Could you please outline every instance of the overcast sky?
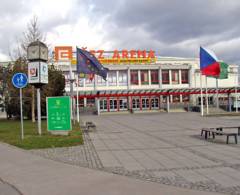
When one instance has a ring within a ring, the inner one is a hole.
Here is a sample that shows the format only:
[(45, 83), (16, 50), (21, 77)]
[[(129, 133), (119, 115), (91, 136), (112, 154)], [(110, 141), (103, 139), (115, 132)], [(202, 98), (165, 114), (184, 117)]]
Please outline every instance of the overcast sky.
[(1, 0), (0, 7), (0, 61), (4, 61), (9, 59), (8, 54), (15, 46), (16, 40), (20, 38), (27, 27), (27, 23), (32, 19), (34, 15), (38, 17), (40, 29), (45, 34), (47, 42), (52, 48), (57, 45), (61, 46), (66, 45), (78, 46), (80, 47), (84, 46), (90, 49), (102, 49), (106, 50), (123, 49), (154, 49), (158, 55), (166, 56), (185, 57), (198, 57), (199, 53), (199, 46), (201, 45), (215, 52), (218, 58), (229, 63), (240, 63), (240, 57), (239, 53), (240, 45), (240, 1), (238, 0), (114, 0), (37, 0), (9, 0), (5, 1)]

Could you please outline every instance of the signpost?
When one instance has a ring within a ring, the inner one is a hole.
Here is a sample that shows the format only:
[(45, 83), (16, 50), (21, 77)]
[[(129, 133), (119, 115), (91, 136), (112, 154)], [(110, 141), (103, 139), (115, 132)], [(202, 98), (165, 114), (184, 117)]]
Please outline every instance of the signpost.
[(15, 87), (20, 89), (20, 108), (21, 124), (21, 139), (24, 139), (24, 135), (23, 122), (22, 104), (22, 88), (26, 87), (28, 80), (27, 76), (25, 75), (27, 74), (21, 73), (16, 73), (12, 78), (12, 83), (14, 86)]
[(66, 97), (48, 97), (47, 100), (47, 123), (48, 131), (49, 131), (54, 134), (62, 134), (67, 135), (70, 130), (72, 130), (71, 121), (71, 100), (69, 96), (64, 96)]

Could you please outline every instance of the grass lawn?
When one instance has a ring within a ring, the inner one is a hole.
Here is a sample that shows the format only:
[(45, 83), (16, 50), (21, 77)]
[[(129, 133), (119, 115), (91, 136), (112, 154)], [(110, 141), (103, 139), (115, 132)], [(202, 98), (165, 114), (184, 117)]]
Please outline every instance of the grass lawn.
[(4, 142), (24, 149), (37, 149), (44, 148), (61, 147), (74, 146), (83, 144), (82, 132), (81, 131), (78, 123), (76, 121), (76, 125), (72, 124), (72, 132), (71, 130), (68, 136), (52, 135), (47, 131), (47, 123), (44, 119), (42, 122), (42, 136), (39, 136), (37, 132), (38, 127), (37, 126), (37, 120), (35, 124), (28, 120), (24, 120), (24, 140), (21, 140), (21, 125), (20, 120), (6, 120), (2, 119), (1, 121), (0, 119), (0, 142)]

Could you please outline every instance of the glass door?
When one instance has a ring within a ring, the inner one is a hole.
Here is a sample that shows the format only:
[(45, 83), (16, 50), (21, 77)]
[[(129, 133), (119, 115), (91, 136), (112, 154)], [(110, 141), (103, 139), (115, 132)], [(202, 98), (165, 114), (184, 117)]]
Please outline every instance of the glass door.
[(142, 100), (142, 109), (144, 110), (149, 109), (149, 98), (143, 97)]
[(106, 99), (102, 99), (98, 102), (100, 102), (100, 111), (107, 111), (107, 100)]
[(140, 102), (139, 98), (133, 98), (132, 101), (132, 109), (135, 110), (139, 110), (140, 106)]
[(159, 109), (159, 98), (155, 97), (151, 99), (151, 108), (154, 109)]
[(110, 99), (110, 111), (117, 111), (117, 100), (115, 99)]

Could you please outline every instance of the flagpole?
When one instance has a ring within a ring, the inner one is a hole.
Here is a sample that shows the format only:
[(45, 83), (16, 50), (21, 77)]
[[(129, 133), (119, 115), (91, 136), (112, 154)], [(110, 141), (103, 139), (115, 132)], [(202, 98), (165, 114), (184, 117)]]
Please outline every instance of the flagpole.
[(202, 75), (200, 71), (200, 83), (201, 91), (200, 89), (201, 97), (201, 116), (203, 116), (203, 97), (202, 84)]
[(217, 95), (216, 102), (216, 106), (218, 110), (219, 108), (219, 104), (218, 91), (218, 78), (216, 78), (216, 97)]
[(75, 110), (74, 103), (74, 99), (73, 95), (74, 97), (73, 91), (74, 91), (73, 87), (74, 89), (73, 85), (74, 81), (73, 74), (72, 70), (71, 63), (69, 64), (69, 68), (70, 80), (69, 78), (70, 82), (70, 92), (71, 106), (72, 104), (71, 109), (72, 107), (71, 114), (71, 118), (73, 121), (75, 125), (75, 119), (74, 108)]
[(206, 90), (206, 113), (209, 114), (208, 100), (208, 94), (207, 81), (207, 76), (205, 76)]
[(236, 74), (235, 81), (236, 79), (235, 83), (236, 81), (235, 88), (235, 99), (236, 109), (235, 107), (236, 110), (236, 114), (238, 111), (238, 102), (237, 98), (238, 100), (237, 96), (237, 92), (238, 80), (238, 75), (236, 71)]
[(79, 74), (77, 74), (77, 119), (78, 123), (80, 122), (79, 115), (80, 117), (79, 108)]

